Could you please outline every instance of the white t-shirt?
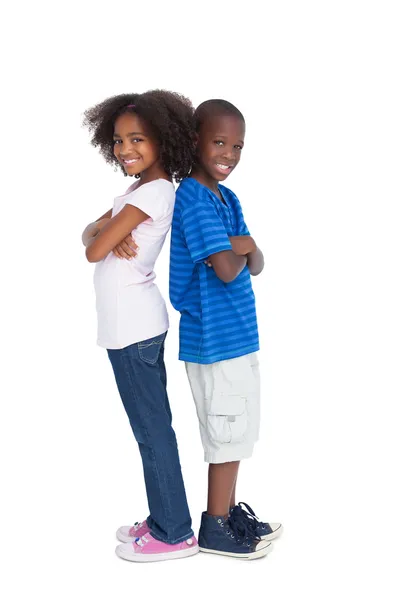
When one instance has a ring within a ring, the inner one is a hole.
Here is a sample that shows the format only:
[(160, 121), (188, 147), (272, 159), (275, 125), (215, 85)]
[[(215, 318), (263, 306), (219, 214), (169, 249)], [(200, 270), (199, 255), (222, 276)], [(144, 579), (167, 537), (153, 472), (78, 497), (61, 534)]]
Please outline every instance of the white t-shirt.
[(163, 179), (158, 179), (138, 187), (139, 182), (135, 182), (124, 195), (115, 198), (112, 216), (118, 214), (126, 204), (130, 204), (144, 211), (150, 218), (140, 224), (132, 233), (134, 239), (139, 248), (137, 256), (130, 260), (118, 258), (111, 252), (101, 261), (96, 264), (94, 279), (98, 320), (98, 344), (108, 349), (119, 349), (161, 334), (168, 330), (169, 322), (165, 303), (154, 281), (155, 277), (154, 266), (163, 245), (171, 224), (175, 200), (175, 189), (172, 183)]

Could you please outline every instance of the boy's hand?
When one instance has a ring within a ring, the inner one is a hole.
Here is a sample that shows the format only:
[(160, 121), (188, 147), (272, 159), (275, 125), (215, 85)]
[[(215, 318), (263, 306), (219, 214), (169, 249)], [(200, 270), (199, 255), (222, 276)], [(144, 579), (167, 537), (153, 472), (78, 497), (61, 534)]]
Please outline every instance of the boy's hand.
[(244, 235), (246, 236), (234, 236), (229, 238), (230, 244), (231, 242), (233, 252), (239, 256), (244, 256), (251, 253), (256, 251), (257, 247), (253, 238), (250, 236)]
[[(247, 235), (237, 236), (228, 237), (232, 247), (232, 251), (238, 256), (245, 256), (257, 250), (257, 247), (253, 238)], [(212, 267), (212, 264), (209, 259), (205, 259), (204, 264), (209, 267)]]
[(129, 235), (112, 250), (113, 254), (117, 257), (121, 259), (125, 259), (130, 260), (137, 255), (138, 246), (136, 244), (131, 235)]

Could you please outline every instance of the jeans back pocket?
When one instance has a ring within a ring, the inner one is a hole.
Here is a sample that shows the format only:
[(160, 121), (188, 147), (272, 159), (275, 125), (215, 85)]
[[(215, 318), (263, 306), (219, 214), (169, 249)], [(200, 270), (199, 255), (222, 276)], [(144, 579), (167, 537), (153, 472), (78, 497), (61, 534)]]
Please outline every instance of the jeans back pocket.
[(166, 337), (166, 333), (157, 336), (143, 341), (138, 343), (138, 352), (141, 359), (145, 362), (152, 365), (156, 363), (158, 359), (161, 349), (164, 343)]

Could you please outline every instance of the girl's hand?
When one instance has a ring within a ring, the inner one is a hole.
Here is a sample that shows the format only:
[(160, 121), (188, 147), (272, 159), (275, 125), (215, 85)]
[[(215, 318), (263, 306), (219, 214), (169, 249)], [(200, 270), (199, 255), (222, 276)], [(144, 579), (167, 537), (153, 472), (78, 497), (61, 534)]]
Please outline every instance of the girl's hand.
[(103, 218), (101, 219), (95, 223), (96, 226), (99, 231), (110, 221), (110, 218)]
[(99, 234), (100, 230), (105, 226), (107, 222), (109, 222), (110, 218), (103, 217), (97, 221), (89, 224), (85, 229), (82, 234), (82, 243), (87, 247), (92, 241), (94, 237)]
[(127, 203), (120, 211), (108, 221), (104, 221), (111, 213), (107, 213), (99, 219), (97, 229), (97, 234), (87, 243), (85, 252), (87, 260), (91, 263), (96, 263), (101, 261), (105, 258), (112, 252), (120, 258), (131, 258), (136, 255), (137, 246), (131, 237), (132, 233), (143, 222), (149, 218), (149, 215), (140, 209)]
[(121, 259), (125, 259), (130, 260), (138, 255), (137, 254), (138, 247), (130, 234), (124, 240), (113, 249), (113, 254), (117, 257)]

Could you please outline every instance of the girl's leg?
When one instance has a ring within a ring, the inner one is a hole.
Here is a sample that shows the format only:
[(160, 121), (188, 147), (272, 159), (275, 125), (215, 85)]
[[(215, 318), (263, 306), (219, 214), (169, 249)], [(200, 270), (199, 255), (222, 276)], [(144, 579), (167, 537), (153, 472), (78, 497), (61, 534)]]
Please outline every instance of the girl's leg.
[(192, 536), (191, 522), (181, 470), (176, 439), (171, 423), (171, 415), (166, 388), (166, 376), (163, 355), (164, 334), (120, 350), (108, 350), (119, 391), (141, 454), (150, 513), (148, 524), (154, 537), (165, 542), (175, 544)]

